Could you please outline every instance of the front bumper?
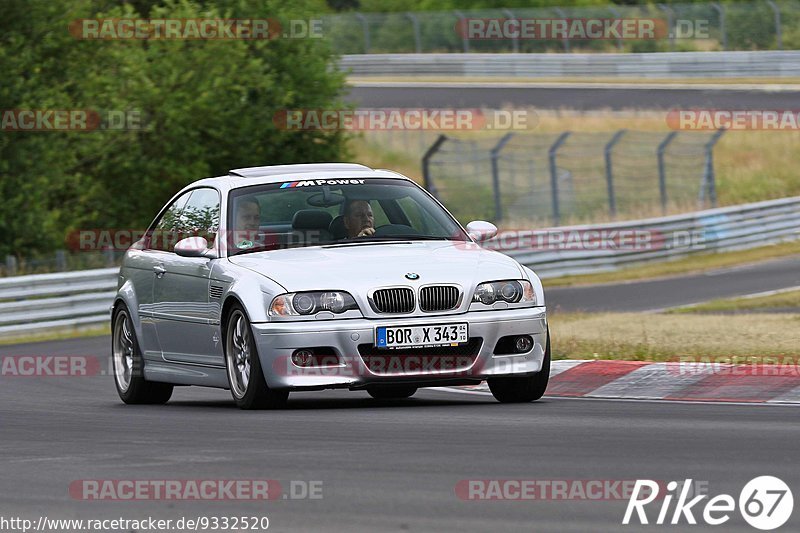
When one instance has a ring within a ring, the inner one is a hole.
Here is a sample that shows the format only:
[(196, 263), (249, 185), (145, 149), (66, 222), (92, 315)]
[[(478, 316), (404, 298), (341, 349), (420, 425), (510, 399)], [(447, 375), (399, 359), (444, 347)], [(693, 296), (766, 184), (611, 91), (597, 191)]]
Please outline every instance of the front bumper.
[[(422, 386), (479, 382), (491, 377), (533, 374), (542, 369), (547, 332), (546, 308), (542, 307), (529, 308), (469, 312), (465, 314), (400, 318), (257, 323), (252, 326), (264, 375), (269, 387), (278, 389), (309, 390), (331, 388), (361, 388), (374, 384), (412, 383)], [(383, 371), (377, 371), (374, 365), (368, 365), (359, 351), (359, 345), (374, 344), (375, 328), (381, 326), (406, 326), (460, 323), (469, 323), (469, 337), (482, 339), (477, 355), (460, 356), (453, 367), (428, 364), (434, 358), (427, 358), (424, 352), (418, 355), (393, 355), (391, 350), (383, 353), (399, 362), (398, 366), (389, 364)], [(291, 355), (298, 348), (331, 347), (338, 358), (339, 365), (300, 368), (291, 362)], [(493, 352), (499, 338), (510, 335), (529, 335), (535, 340), (532, 349), (526, 353), (510, 355), (495, 355)]]

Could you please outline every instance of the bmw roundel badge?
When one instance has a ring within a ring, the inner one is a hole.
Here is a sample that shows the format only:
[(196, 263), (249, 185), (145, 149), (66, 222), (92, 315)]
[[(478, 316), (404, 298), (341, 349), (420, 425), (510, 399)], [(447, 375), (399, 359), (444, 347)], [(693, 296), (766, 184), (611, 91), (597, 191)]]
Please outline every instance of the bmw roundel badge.
[(415, 280), (419, 279), (419, 274), (411, 272), (405, 275), (406, 278), (410, 280)]

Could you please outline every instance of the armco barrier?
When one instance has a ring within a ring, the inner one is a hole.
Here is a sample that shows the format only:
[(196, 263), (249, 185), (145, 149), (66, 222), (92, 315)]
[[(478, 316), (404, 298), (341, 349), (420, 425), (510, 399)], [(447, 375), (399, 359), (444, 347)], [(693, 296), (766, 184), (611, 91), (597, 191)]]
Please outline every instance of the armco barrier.
[[(685, 214), (656, 218), (605, 224), (600, 227), (606, 230), (628, 230), (649, 231), (658, 237), (654, 246), (637, 249), (617, 249), (585, 250), (567, 249), (552, 251), (521, 248), (504, 252), (536, 271), (542, 278), (610, 271), (637, 264), (673, 260), (693, 254), (711, 251), (735, 251), (788, 240), (800, 239), (800, 197), (782, 199), (713, 209)], [(582, 232), (599, 228), (592, 225), (582, 225), (556, 228), (563, 233)]]
[(30, 333), (39, 333), (53, 330), (97, 325), (108, 322), (110, 315), (110, 306), (117, 288), (118, 268), (100, 269), (62, 273), (27, 275), (0, 279), (0, 337), (7, 337)]
[(352, 76), (362, 77), (377, 76), (491, 77), (510, 78), (587, 77), (620, 78), (726, 78), (759, 77), (775, 78), (800, 76), (800, 50), (786, 51), (743, 51), (636, 53), (617, 54), (613, 53), (570, 54), (508, 53), (480, 53), (458, 54), (441, 53), (423, 54), (379, 54), (345, 55), (340, 59), (340, 68)]
[[(621, 249), (544, 251), (533, 249), (505, 250), (507, 254), (533, 269), (543, 278), (614, 270), (636, 264), (674, 259), (705, 251), (729, 251), (800, 238), (800, 196), (665, 217), (605, 224), (600, 227), (606, 230), (648, 230), (659, 236), (657, 246), (634, 251)], [(0, 279), (0, 338), (58, 329), (107, 324), (110, 317), (110, 308), (117, 285), (118, 270), (114, 268), (62, 273), (22, 276)], [(583, 225), (557, 228), (560, 232), (595, 230), (598, 226)]]

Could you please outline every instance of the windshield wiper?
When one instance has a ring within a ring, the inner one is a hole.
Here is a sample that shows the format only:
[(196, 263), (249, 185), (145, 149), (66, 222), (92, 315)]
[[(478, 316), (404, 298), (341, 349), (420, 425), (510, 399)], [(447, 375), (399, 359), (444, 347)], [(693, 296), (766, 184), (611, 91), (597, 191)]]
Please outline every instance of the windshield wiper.
[(414, 236), (404, 236), (405, 239), (414, 240), (436, 240), (441, 241), (458, 240), (460, 239), (454, 239), (450, 237), (442, 236), (418, 235)]
[(326, 246), (325, 247), (344, 245), (374, 243), (408, 243), (409, 239), (405, 238), (389, 237), (360, 237), (356, 238), (344, 239)]
[(385, 242), (400, 241), (404, 242), (418, 240), (456, 240), (449, 237), (425, 235), (419, 235), (399, 234), (401, 235), (382, 236), (360, 237), (344, 239), (338, 242), (337, 244), (355, 243), (364, 242)]

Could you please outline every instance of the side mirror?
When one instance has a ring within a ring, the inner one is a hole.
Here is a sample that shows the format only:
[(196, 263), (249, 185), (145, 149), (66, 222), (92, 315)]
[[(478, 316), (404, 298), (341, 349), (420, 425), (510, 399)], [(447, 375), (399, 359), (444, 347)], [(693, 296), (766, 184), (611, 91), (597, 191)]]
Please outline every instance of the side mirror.
[(478, 243), (489, 240), (496, 236), (498, 229), (494, 224), (484, 221), (472, 221), (465, 227), (470, 237)]
[(174, 248), (174, 252), (181, 257), (203, 257), (209, 259), (213, 259), (217, 257), (215, 250), (208, 248), (208, 243), (206, 239), (202, 237), (187, 237), (177, 242)]

